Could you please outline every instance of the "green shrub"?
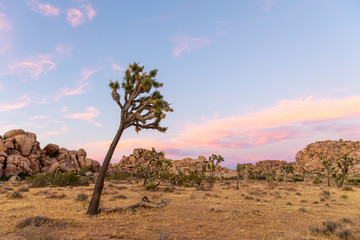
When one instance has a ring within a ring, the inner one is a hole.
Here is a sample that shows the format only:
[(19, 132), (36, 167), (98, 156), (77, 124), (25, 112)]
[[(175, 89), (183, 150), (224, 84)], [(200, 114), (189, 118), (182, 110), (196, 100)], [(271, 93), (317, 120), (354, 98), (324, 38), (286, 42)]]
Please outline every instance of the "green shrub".
[(322, 183), (322, 180), (318, 178), (314, 178), (316, 179), (312, 179), (314, 180), (312, 181), (314, 184), (318, 184)]
[(85, 185), (85, 186), (89, 185), (89, 184), (88, 180), (77, 175), (77, 174), (73, 172), (69, 172), (67, 173), (56, 173), (37, 174), (26, 178), (30, 183), (29, 187), (35, 188), (38, 187), (44, 187), (50, 185), (50, 184), (56, 186), (78, 186)]
[(279, 182), (283, 182), (284, 180), (285, 179), (281, 176), (277, 178), (278, 183)]
[(82, 176), (86, 176), (86, 173), (90, 170), (83, 168), (82, 168), (78, 171), (78, 175)]
[(346, 186), (342, 189), (345, 191), (354, 191), (352, 187), (350, 186)]
[(108, 179), (119, 180), (127, 180), (129, 179), (131, 175), (129, 173), (125, 172), (116, 171), (116, 172), (107, 176)]
[(88, 199), (88, 195), (84, 193), (79, 193), (77, 196), (76, 201), (81, 201), (81, 202), (89, 200)]
[(344, 194), (340, 196), (342, 197), (340, 198), (347, 199), (348, 197), (348, 196)]
[(304, 178), (302, 177), (297, 176), (293, 176), (291, 179), (291, 181), (296, 183), (297, 182), (304, 182)]
[(352, 179), (347, 179), (348, 183), (355, 185), (359, 185), (360, 183), (360, 178), (350, 178)]
[(22, 199), (23, 197), (23, 195), (19, 192), (14, 191), (14, 192), (7, 194), (7, 197), (11, 199)]
[(148, 190), (155, 190), (157, 186), (158, 185), (153, 182), (151, 182), (144, 187)]

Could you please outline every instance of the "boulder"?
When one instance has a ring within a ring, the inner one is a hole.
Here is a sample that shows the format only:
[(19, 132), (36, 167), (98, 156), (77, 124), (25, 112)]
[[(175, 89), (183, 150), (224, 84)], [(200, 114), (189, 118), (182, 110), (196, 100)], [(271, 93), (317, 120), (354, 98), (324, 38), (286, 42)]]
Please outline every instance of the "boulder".
[(60, 170), (63, 172), (69, 172), (73, 170), (75, 170), (75, 169), (72, 165), (72, 164), (68, 162), (63, 162), (65, 163), (60, 164)]
[(91, 160), (92, 166), (92, 171), (95, 172), (99, 172), (101, 166), (99, 162), (94, 160)]
[(79, 149), (76, 154), (78, 158), (82, 157), (86, 158), (87, 154), (85, 150), (83, 149)]
[(3, 135), (4, 140), (9, 139), (7, 138), (12, 138), (19, 135), (25, 135), (25, 131), (21, 129), (14, 129), (16, 130), (11, 130), (7, 132)]
[(59, 146), (55, 144), (50, 144), (52, 143), (48, 144), (44, 147), (44, 149), (47, 153), (48, 156), (53, 157), (57, 154), (59, 150)]
[(22, 156), (26, 156), (30, 155), (31, 151), (36, 140), (36, 138), (35, 134), (25, 134), (23, 135), (19, 135), (15, 136), (15, 141), (17, 146), (16, 150), (18, 150), (21, 154)]
[(4, 164), (2, 163), (0, 163), (0, 178), (3, 176), (4, 172)]
[(80, 166), (80, 168), (86, 168), (85, 159), (85, 157), (84, 156), (80, 156), (78, 159), (78, 162)]
[(0, 141), (0, 152), (3, 151), (5, 151), (6, 150), (5, 145), (6, 144), (2, 141)]
[(84, 168), (90, 170), (92, 169), (92, 161), (94, 160), (87, 158), (85, 158), (85, 164)]
[(16, 165), (11, 164), (7, 164), (5, 170), (4, 175), (8, 177), (8, 176), (13, 175), (18, 175), (18, 173)]
[(53, 164), (52, 164), (49, 170), (51, 172), (55, 172), (55, 171), (59, 166), (60, 168), (60, 164), (57, 162)]
[(7, 149), (14, 149), (14, 143), (10, 141), (4, 143), (4, 147)]

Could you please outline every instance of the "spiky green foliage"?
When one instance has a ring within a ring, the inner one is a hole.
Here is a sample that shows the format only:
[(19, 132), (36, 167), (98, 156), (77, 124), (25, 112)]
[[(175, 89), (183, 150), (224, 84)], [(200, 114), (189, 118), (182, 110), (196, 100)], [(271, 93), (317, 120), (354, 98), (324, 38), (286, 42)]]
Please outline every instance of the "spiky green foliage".
[(289, 163), (289, 164), (284, 165), (282, 168), (285, 173), (286, 183), (287, 181), (288, 174), (293, 173), (295, 169), (293, 165), (294, 164)]
[(220, 155), (212, 154), (212, 156), (209, 156), (209, 161), (208, 159), (207, 167), (209, 171), (210, 175), (209, 176), (209, 182), (212, 187), (214, 183), (214, 175), (216, 167), (222, 162), (224, 161), (224, 158)]
[(338, 187), (342, 187), (343, 184), (346, 176), (347, 176), (349, 168), (353, 163), (354, 159), (349, 157), (349, 154), (344, 154), (344, 155), (338, 158), (337, 161), (337, 167), (333, 167), (332, 170), (332, 176), (335, 181), (335, 182)]
[(162, 152), (157, 152), (154, 147), (152, 150), (148, 150), (145, 159), (147, 161), (147, 165), (145, 168), (145, 175), (144, 179), (143, 186), (146, 186), (148, 179), (154, 180), (156, 171), (151, 171), (152, 168), (155, 167), (156, 163), (159, 166), (161, 162), (161, 166), (164, 159), (165, 153), (161, 151)]
[(168, 102), (164, 100), (163, 96), (157, 89), (163, 86), (163, 83), (158, 82), (155, 80), (158, 70), (152, 70), (148, 73), (144, 71), (144, 67), (139, 65), (139, 63), (134, 63), (129, 65), (129, 67), (125, 72), (125, 77), (121, 84), (121, 88), (124, 89), (124, 98), (122, 104), (118, 91), (120, 87), (118, 81), (114, 82), (110, 81), (109, 85), (112, 90), (112, 96), (115, 102), (118, 104), (122, 111), (122, 117), (124, 121), (125, 129), (134, 126), (137, 133), (138, 132), (143, 129), (154, 129), (164, 133), (168, 128), (160, 126), (160, 121), (166, 117), (165, 112), (172, 112), (173, 110)]

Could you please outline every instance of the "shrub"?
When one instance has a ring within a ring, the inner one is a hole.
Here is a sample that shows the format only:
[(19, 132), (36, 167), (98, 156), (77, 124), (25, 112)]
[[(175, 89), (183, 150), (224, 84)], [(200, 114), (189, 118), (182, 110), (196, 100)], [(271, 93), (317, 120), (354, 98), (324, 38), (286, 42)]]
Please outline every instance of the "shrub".
[(77, 196), (76, 201), (80, 201), (81, 202), (89, 200), (88, 199), (88, 195), (84, 193), (79, 193)]
[(351, 230), (347, 229), (345, 230), (340, 230), (336, 235), (341, 239), (351, 239), (353, 238), (353, 234), (352, 234)]
[(325, 233), (329, 232), (330, 233), (335, 233), (336, 229), (340, 226), (338, 223), (330, 221), (326, 221), (324, 222), (323, 223), (323, 224), (325, 228), (323, 232)]
[(25, 187), (22, 187), (18, 189), (18, 192), (29, 192), (29, 189)]
[(312, 181), (314, 184), (318, 184), (322, 183), (322, 180), (318, 178), (314, 178), (316, 179), (312, 179), (314, 180)]
[(86, 176), (86, 173), (90, 170), (83, 168), (81, 168), (78, 172), (79, 175), (82, 176)]
[(296, 176), (293, 176), (291, 180), (291, 181), (296, 183), (297, 182), (304, 182), (304, 178)]
[(87, 179), (84, 179), (79, 176), (76, 173), (70, 172), (66, 173), (60, 173), (53, 176), (51, 180), (51, 184), (58, 186), (72, 186), (89, 185)]
[(340, 198), (347, 199), (348, 197), (348, 196), (344, 194), (340, 196), (342, 197)]
[(14, 192), (7, 194), (7, 197), (11, 199), (22, 199), (23, 197), (23, 195), (19, 192), (14, 191)]
[(31, 182), (30, 183), (29, 187), (35, 188), (40, 187), (44, 187), (50, 184), (50, 179), (49, 174), (37, 174), (25, 179)]
[(345, 186), (343, 190), (346, 191), (353, 191), (353, 188), (350, 186)]
[(108, 175), (108, 179), (119, 180), (127, 180), (129, 179), (131, 175), (127, 172), (123, 172), (117, 171), (115, 173)]
[(348, 183), (355, 185), (356, 185), (360, 184), (360, 178), (350, 178), (352, 179), (347, 179)]
[(156, 182), (151, 182), (144, 187), (148, 190), (155, 190), (158, 185), (156, 184), (154, 183)]

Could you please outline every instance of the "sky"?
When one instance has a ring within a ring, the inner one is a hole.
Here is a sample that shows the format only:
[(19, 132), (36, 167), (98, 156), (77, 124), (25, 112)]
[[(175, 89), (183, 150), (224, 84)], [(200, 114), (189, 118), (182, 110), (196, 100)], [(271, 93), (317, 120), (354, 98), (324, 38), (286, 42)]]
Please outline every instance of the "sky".
[(108, 81), (122, 81), (128, 63), (137, 62), (145, 66), (145, 70), (160, 69), (156, 79), (165, 84), (160, 90), (173, 109), (161, 123), (169, 128), (165, 134), (152, 130), (143, 130), (137, 134), (133, 128), (126, 128), (111, 162), (118, 162), (123, 155), (129, 155), (134, 148), (153, 148), (163, 152), (171, 159), (196, 158), (201, 155), (221, 154), (225, 160), (223, 165), (232, 168), (238, 163), (250, 163), (268, 159), (294, 161), (296, 152), (312, 142), (326, 140), (360, 140), (360, 0), (341, 1), (335, 0), (203, 0), (159, 1), (121, 0), (0, 0), (0, 136), (10, 130), (19, 128), (36, 133), (42, 148), (51, 142), (70, 149), (84, 148), (90, 158), (102, 161), (117, 130), (120, 119), (120, 109), (112, 99)]

